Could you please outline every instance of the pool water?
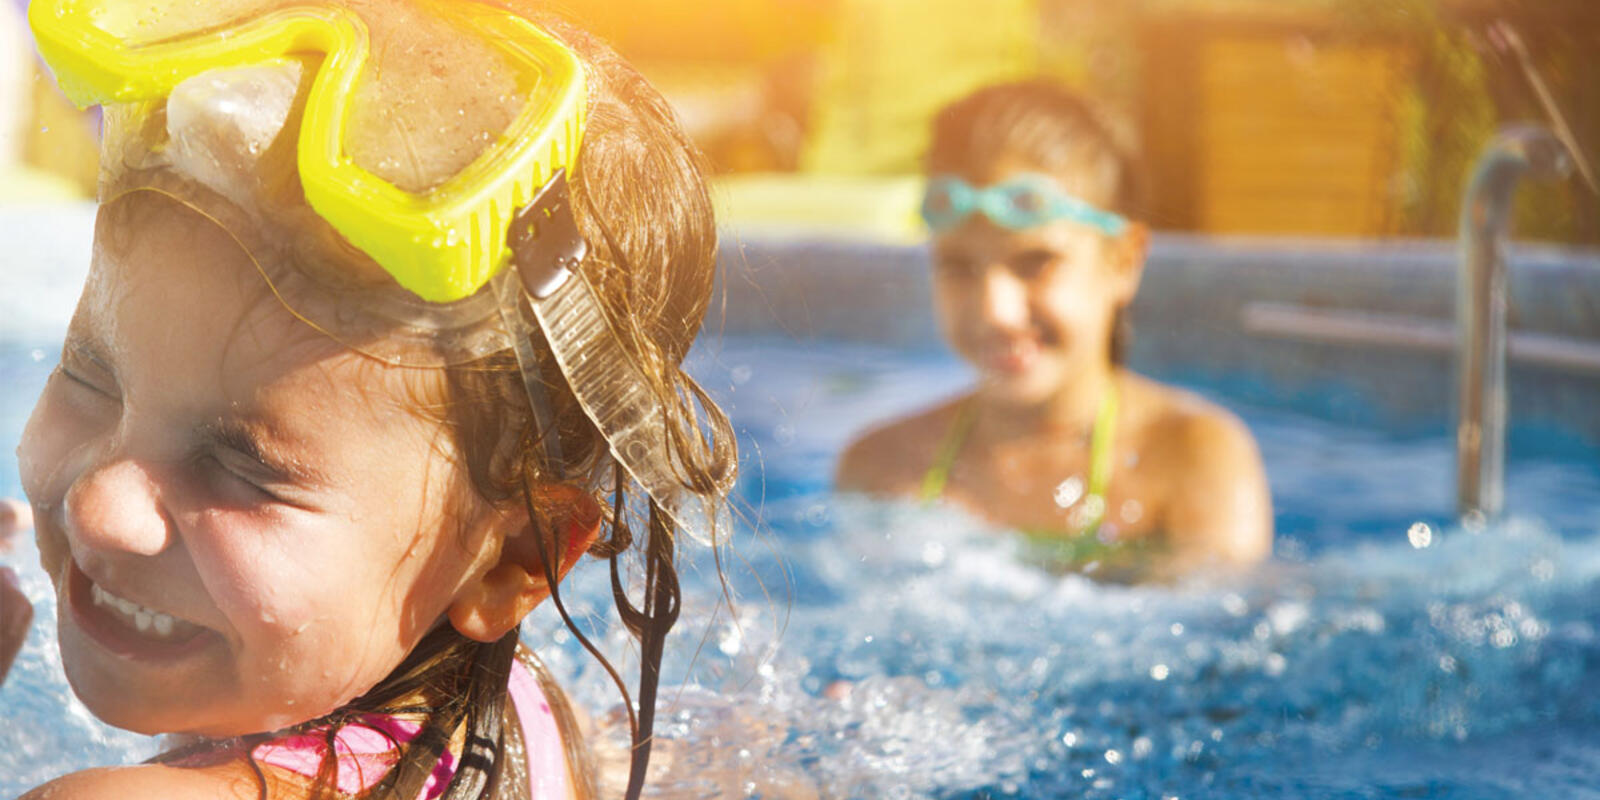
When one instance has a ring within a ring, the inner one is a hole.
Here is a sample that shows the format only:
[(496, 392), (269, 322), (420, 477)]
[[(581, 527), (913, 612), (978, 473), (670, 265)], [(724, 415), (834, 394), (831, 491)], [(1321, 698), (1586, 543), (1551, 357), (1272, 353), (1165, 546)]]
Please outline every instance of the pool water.
[[(1274, 561), (1234, 586), (1195, 582), (1169, 587), (1108, 586), (1043, 572), (1017, 557), (1016, 542), (957, 512), (833, 496), (829, 479), (836, 454), (854, 431), (960, 388), (969, 375), (948, 356), (834, 342), (819, 346), (765, 338), (733, 338), (697, 350), (692, 367), (741, 428), (745, 474), (739, 492), (744, 516), (723, 567), (738, 604), (730, 612), (709, 551), (686, 546), (684, 621), (669, 652), (655, 795), (665, 797), (1463, 798), (1600, 797), (1600, 610), (1591, 598), (1600, 586), (1600, 461), (1580, 446), (1512, 447), (1507, 521), (1471, 531), (1451, 524), (1451, 456), (1445, 431), (1397, 434), (1285, 410), (1238, 404), (1227, 379), (1186, 379), (1189, 387), (1234, 407), (1258, 436), (1272, 484), (1279, 538)], [(55, 653), (48, 588), (29, 544), (6, 560), (19, 565), (40, 621), (0, 699), (0, 795), (10, 795), (74, 767), (131, 761), (154, 751), (152, 741), (106, 729), (69, 698)], [(581, 704), (596, 710), (615, 706), (617, 693), (549, 609), (539, 609), (523, 630)], [(13, 390), (0, 400), (0, 447), (8, 453), (55, 353), (48, 347), (0, 344), (0, 379)], [(630, 674), (629, 652), (614, 617), (604, 571), (580, 565), (565, 593), (576, 616)], [(15, 464), (0, 461), (0, 493), (16, 492)]]

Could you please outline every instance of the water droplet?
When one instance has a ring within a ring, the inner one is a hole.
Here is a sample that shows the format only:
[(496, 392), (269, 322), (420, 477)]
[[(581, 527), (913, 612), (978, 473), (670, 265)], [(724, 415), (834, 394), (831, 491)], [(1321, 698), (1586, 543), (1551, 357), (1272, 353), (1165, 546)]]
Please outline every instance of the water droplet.
[(788, 445), (793, 443), (796, 438), (796, 432), (794, 426), (785, 422), (776, 426), (774, 430), (774, 440), (781, 445)]
[(1120, 515), (1124, 522), (1131, 524), (1137, 522), (1142, 519), (1143, 511), (1142, 504), (1136, 500), (1130, 499), (1122, 503), (1120, 509)]
[(1169, 676), (1169, 669), (1167, 665), (1163, 664), (1156, 664), (1150, 668), (1150, 677), (1157, 681), (1165, 681)]
[(1410, 526), (1407, 532), (1407, 537), (1412, 547), (1416, 549), (1423, 549), (1429, 547), (1433, 542), (1433, 529), (1424, 522), (1416, 522)]
[(1055, 504), (1060, 508), (1064, 509), (1072, 506), (1082, 498), (1084, 491), (1084, 482), (1080, 476), (1072, 476), (1062, 481), (1054, 490), (1053, 497)]
[(1116, 749), (1109, 749), (1104, 753), (1104, 757), (1108, 764), (1117, 765), (1122, 762), (1122, 753)]
[(1264, 669), (1267, 674), (1274, 677), (1282, 675), (1286, 671), (1287, 661), (1283, 655), (1278, 653), (1270, 653), (1266, 658), (1264, 664)]

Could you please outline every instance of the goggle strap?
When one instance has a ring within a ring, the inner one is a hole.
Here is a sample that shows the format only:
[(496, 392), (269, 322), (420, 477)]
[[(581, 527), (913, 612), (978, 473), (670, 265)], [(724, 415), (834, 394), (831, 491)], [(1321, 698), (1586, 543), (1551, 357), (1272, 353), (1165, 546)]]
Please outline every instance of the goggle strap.
[[(512, 264), (520, 278), (503, 282), (518, 289), (580, 407), (606, 441), (612, 456), (680, 531), (708, 545), (718, 524), (710, 500), (687, 491), (666, 432), (668, 412), (610, 322), (597, 291), (577, 266), (589, 251), (573, 219), (569, 189), (564, 174), (559, 171), (540, 192), (536, 201), (519, 214), (508, 239), (513, 251)], [(528, 332), (512, 336), (533, 407), (550, 409)], [(530, 324), (517, 305), (518, 311), (507, 318), (507, 326)], [(553, 439), (552, 422), (537, 420), (547, 442)]]
[[(497, 290), (501, 297), (499, 312), (510, 338), (528, 399), (535, 426), (535, 433), (544, 452), (547, 467), (554, 472), (564, 472), (565, 458), (547, 388), (544, 383), (540, 363), (532, 342), (532, 337), (538, 330), (525, 310), (521, 299), (523, 295), (517, 281), (504, 279), (498, 282)], [(565, 475), (555, 474), (557, 480), (564, 479)]]

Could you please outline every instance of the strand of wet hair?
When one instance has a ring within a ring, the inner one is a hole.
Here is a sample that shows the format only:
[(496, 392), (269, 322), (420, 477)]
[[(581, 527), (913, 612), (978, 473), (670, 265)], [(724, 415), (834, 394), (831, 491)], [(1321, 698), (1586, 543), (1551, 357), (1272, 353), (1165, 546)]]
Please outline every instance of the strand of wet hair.
[[(579, 627), (569, 612), (561, 596), (559, 565), (549, 546), (552, 539), (562, 538), (560, 532), (546, 530), (544, 516), (535, 505), (529, 484), (525, 481), (523, 485), (523, 495), (525, 506), (535, 527), (535, 545), (538, 549), (551, 599), (566, 627), (576, 638), (582, 647), (600, 664), (622, 696), (629, 719), (630, 732), (637, 730), (637, 722), (626, 681), (595, 644)], [(617, 538), (617, 529), (621, 525), (625, 536), (632, 537), (626, 531), (622, 508), (625, 502), (625, 473), (619, 463), (615, 467), (616, 484), (614, 489), (613, 540)], [(614, 553), (608, 556), (614, 570), (618, 554)], [(565, 553), (566, 542), (560, 541), (556, 549)]]
[(680, 610), (681, 590), (674, 567), (675, 531), (669, 518), (653, 499), (649, 504), (648, 529), (645, 545), (645, 583), (642, 609), (634, 605), (627, 596), (615, 561), (611, 562), (613, 594), (624, 625), (638, 638), (641, 646), (637, 725), (634, 729), (628, 788), (624, 797), (635, 800), (642, 791), (653, 742), (653, 726), (665, 639), (677, 620)]

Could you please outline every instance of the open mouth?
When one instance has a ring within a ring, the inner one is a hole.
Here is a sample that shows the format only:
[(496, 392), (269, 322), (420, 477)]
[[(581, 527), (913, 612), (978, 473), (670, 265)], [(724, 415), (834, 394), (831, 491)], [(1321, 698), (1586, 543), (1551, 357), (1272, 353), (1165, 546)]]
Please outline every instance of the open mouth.
[(129, 658), (156, 659), (177, 657), (203, 646), (210, 637), (206, 636), (208, 629), (117, 595), (94, 582), (73, 561), (69, 581), (69, 590), (74, 620), (88, 636), (113, 653)]

